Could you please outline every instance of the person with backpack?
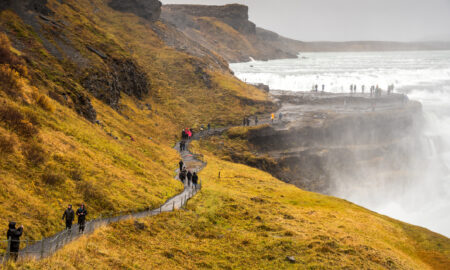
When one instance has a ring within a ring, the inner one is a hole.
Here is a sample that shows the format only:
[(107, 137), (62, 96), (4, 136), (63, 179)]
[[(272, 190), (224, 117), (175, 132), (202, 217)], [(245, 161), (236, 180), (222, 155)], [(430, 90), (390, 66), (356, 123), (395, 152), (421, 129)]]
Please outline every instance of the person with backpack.
[(198, 176), (195, 171), (192, 176), (192, 182), (195, 188), (197, 188), (198, 180)]
[(184, 185), (186, 178), (186, 172), (184, 168), (183, 169), (179, 174), (179, 178), (180, 180)]
[(9, 245), (10, 247), (9, 251), (10, 253), (10, 258), (16, 261), (18, 257), (18, 254), (20, 246), (20, 237), (22, 236), (23, 232), (23, 225), (21, 225), (17, 230), (16, 227), (16, 222), (10, 221), (9, 224), (9, 228), (7, 232), (7, 237), (8, 241), (11, 241)]
[(75, 214), (72, 208), (72, 206), (73, 205), (69, 204), (67, 209), (65, 211), (62, 217), (62, 220), (66, 222), (66, 229), (71, 230), (71, 229)]
[(191, 171), (188, 171), (186, 177), (187, 175), (188, 185), (189, 186), (190, 186), (192, 182), (192, 178), (193, 174), (192, 175)]
[(77, 218), (78, 216), (79, 233), (84, 233), (86, 219), (87, 211), (85, 208), (85, 205), (82, 203), (80, 207), (76, 212)]
[(179, 171), (181, 172), (183, 168), (184, 163), (183, 160), (180, 160), (179, 163)]

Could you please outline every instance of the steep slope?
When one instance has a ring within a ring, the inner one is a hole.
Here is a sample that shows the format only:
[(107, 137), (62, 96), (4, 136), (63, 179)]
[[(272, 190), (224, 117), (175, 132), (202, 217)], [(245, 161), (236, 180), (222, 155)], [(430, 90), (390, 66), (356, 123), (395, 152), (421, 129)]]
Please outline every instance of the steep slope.
[(0, 14), (1, 45), (0, 50), (0, 191), (0, 222), (5, 225), (10, 219), (25, 224), (25, 239), (38, 239), (60, 230), (63, 225), (60, 220), (63, 210), (69, 202), (77, 205), (83, 201), (87, 203), (90, 219), (105, 213), (139, 210), (158, 205), (182, 189), (181, 185), (172, 178), (179, 156), (171, 147), (182, 127), (198, 127), (202, 124), (224, 125), (239, 121), (243, 115), (271, 109), (273, 105), (268, 101), (266, 94), (235, 79), (224, 65), (209, 56), (198, 57), (171, 49), (159, 38), (154, 29), (164, 29), (166, 25), (136, 15), (115, 10), (107, 5), (111, 2), (102, 0), (60, 1), (15, 0), (2, 2)]
[[(122, 223), (102, 230), (95, 234), (69, 246), (54, 256), (38, 263), (32, 262), (22, 264), (19, 268), (53, 268), (80, 269), (92, 267), (99, 269), (128, 268), (145, 269), (236, 269), (430, 269), (444, 269), (450, 262), (450, 240), (425, 229), (409, 225), (372, 212), (340, 199), (303, 191), (291, 185), (285, 184), (265, 173), (242, 165), (221, 161), (202, 150), (208, 165), (200, 174), (203, 181), (203, 189), (188, 205), (187, 210), (163, 215), (156, 218)], [(287, 256), (294, 256), (295, 262), (287, 260)], [(221, 171), (221, 179), (217, 178), (217, 171)]]

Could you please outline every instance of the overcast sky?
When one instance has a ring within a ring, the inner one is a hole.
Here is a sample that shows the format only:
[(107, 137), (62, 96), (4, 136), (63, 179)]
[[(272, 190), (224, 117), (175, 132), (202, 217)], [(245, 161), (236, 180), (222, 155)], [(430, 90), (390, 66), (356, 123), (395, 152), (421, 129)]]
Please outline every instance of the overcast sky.
[(250, 6), (250, 19), (259, 26), (276, 32), (282, 35), (304, 41), (338, 41), (361, 40), (418, 41), (441, 40), (450, 41), (450, 0), (233, 0), (162, 0), (163, 4), (177, 3), (220, 5), (230, 3), (240, 3)]

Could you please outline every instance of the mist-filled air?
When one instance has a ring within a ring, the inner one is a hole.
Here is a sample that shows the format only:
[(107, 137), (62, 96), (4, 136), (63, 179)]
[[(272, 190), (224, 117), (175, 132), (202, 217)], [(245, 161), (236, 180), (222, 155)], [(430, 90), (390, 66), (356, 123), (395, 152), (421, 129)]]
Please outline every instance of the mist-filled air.
[(298, 59), (264, 61), (255, 61), (230, 65), (237, 77), (249, 83), (263, 83), (269, 85), (271, 89), (302, 91), (310, 90), (313, 85), (325, 86), (326, 91), (337, 93), (349, 92), (350, 85), (356, 85), (359, 93), (364, 84), (367, 90), (371, 85), (378, 85), (383, 88), (394, 83), (395, 92), (407, 94), (410, 99), (417, 100), (423, 104), (424, 125), (419, 134), (420, 138), (412, 144), (404, 144), (401, 150), (409, 153), (408, 160), (394, 160), (399, 163), (398, 171), (378, 166), (373, 167), (367, 164), (355, 163), (351, 175), (341, 176), (338, 172), (330, 177), (333, 183), (328, 192), (333, 195), (344, 198), (373, 210), (413, 224), (424, 226), (434, 231), (450, 236), (450, 167), (450, 51), (423, 51), (421, 52), (372, 52), (350, 53), (301, 53)]

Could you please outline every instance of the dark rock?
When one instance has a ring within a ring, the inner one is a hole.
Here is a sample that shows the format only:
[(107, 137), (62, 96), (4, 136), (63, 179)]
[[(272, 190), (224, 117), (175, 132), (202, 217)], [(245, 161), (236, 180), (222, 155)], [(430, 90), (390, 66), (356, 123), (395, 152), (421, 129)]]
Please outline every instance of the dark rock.
[(96, 69), (87, 71), (88, 75), (82, 80), (82, 85), (97, 98), (109, 105), (113, 108), (117, 110), (119, 109), (119, 102), (121, 93), (141, 99), (148, 93), (149, 84), (147, 76), (137, 65), (133, 60), (127, 59), (123, 59), (107, 58), (105, 62), (107, 67), (103, 70)]
[(109, 4), (110, 7), (116, 10), (123, 12), (128, 12), (133, 13), (137, 15), (150, 21), (156, 21), (159, 19), (161, 12), (161, 7), (162, 5), (160, 1), (156, 0), (112, 0)]
[(107, 59), (106, 53), (105, 55), (103, 52), (102, 52), (88, 45), (85, 47), (92, 52), (96, 54), (103, 59)]
[(46, 16), (50, 16), (54, 14), (52, 10), (47, 7), (47, 0), (1, 0), (0, 3), (0, 10), (11, 8), (15, 10), (29, 10), (42, 14)]
[(90, 101), (89, 97), (83, 95), (79, 95), (77, 99), (72, 98), (72, 99), (75, 104), (75, 109), (77, 113), (85, 118), (91, 122), (94, 122), (96, 119), (96, 112)]
[(138, 230), (145, 230), (147, 227), (147, 225), (136, 220), (135, 219), (134, 224), (135, 228)]
[(269, 86), (262, 83), (257, 83), (259, 84), (253, 84), (254, 86), (266, 92), (269, 92), (270, 90)]
[[(223, 6), (201, 5), (164, 5), (164, 9), (169, 12), (173, 12), (185, 14), (189, 16), (202, 17), (214, 17), (219, 19), (232, 27), (238, 31), (245, 34), (256, 34), (256, 28), (255, 24), (249, 21), (248, 11), (248, 7), (244, 5), (236, 4), (231, 4)], [(178, 23), (175, 20), (174, 24)]]
[(291, 263), (296, 263), (296, 261), (295, 257), (291, 256), (287, 256), (286, 258), (286, 262), (287, 261)]

